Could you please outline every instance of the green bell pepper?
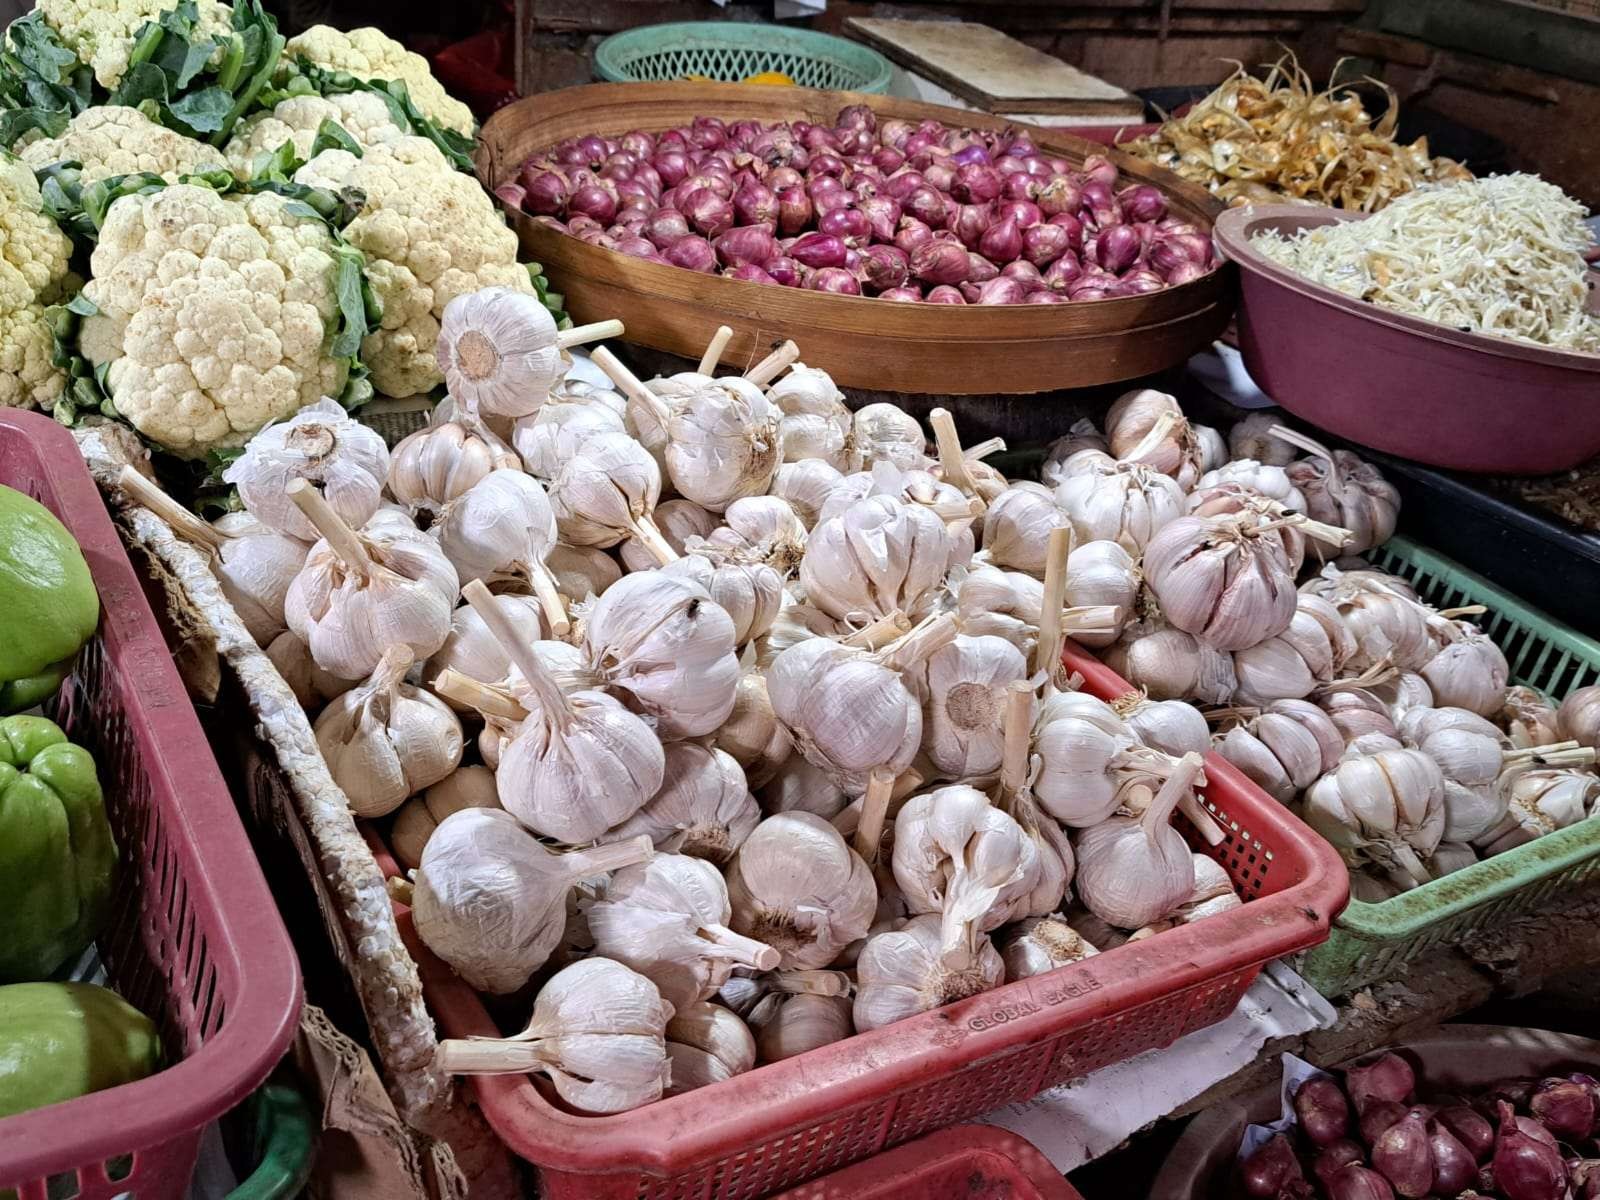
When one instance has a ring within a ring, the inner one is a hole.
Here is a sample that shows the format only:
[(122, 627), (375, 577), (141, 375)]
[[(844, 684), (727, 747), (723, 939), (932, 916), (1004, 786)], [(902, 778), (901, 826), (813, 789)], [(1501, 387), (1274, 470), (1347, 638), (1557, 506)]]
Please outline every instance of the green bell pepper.
[(95, 631), (99, 616), (98, 597), (83, 554), (69, 531), (48, 509), (22, 493), (0, 484), (0, 715), (27, 709), (47, 699), (60, 686), (80, 648)]
[(0, 876), (6, 896), (0, 907), (0, 984), (44, 979), (82, 951), (99, 932), (107, 913), (117, 868), (117, 852), (92, 756), (70, 741), (54, 722), (35, 716), (0, 717)]
[(155, 1024), (111, 990), (90, 983), (69, 983), (26, 983), (0, 986), (0, 1119), (143, 1078), (160, 1069), (163, 1053)]

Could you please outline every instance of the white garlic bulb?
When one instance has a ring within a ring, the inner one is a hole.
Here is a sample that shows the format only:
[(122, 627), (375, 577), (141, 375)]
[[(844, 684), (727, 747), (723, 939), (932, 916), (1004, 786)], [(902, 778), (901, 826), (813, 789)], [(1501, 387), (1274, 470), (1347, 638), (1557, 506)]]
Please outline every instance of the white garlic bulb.
[(727, 869), (727, 886), (732, 908), (731, 926), (734, 930), (780, 951), (782, 968), (790, 970), (826, 967), (849, 944), (866, 935), (876, 911), (878, 895), (871, 870), (827, 821), (808, 812), (784, 812), (764, 819), (746, 839)]
[(623, 965), (603, 958), (587, 958), (564, 968), (547, 981), (538, 996), (527, 1028), (511, 1039), (442, 1040), (435, 1053), (435, 1067), (451, 1074), (520, 1074), (535, 1072), (547, 1075), (561, 1099), (581, 1112), (603, 1114), (624, 1112), (661, 1098), (671, 1073), (664, 1032), (674, 1011), (651, 982)]
[(1430, 880), (1421, 861), (1432, 854), (1442, 838), (1446, 822), (1443, 775), (1431, 758), (1417, 750), (1394, 749), (1346, 759), (1307, 790), (1304, 808), (1306, 822), (1338, 849), (1348, 864), (1355, 866), (1370, 862), (1384, 870), (1392, 881), (1406, 890)]
[(1231, 458), (1226, 441), (1218, 430), (1211, 426), (1192, 424), (1191, 426), (1198, 448), (1200, 461), (1199, 470), (1202, 474), (1222, 468)]
[(807, 812), (830, 822), (850, 805), (850, 798), (825, 769), (815, 765), (800, 754), (795, 754), (783, 762), (761, 790), (760, 803), (763, 812), (770, 816), (785, 812)]
[(1104, 650), (1104, 662), (1134, 686), (1143, 689), (1154, 699), (1188, 699), (1207, 704), (1226, 704), (1238, 686), (1231, 656), (1201, 642), (1198, 638), (1158, 620), (1140, 620), (1126, 627), (1117, 641)]
[(1165, 526), (1146, 546), (1143, 566), (1146, 582), (1169, 623), (1221, 651), (1235, 651), (1254, 646), (1286, 630), (1296, 613), (1294, 575), (1298, 565), (1289, 560), (1278, 537), (1263, 536), (1263, 527), (1232, 518), (1182, 517)]
[(1071, 527), (1070, 518), (1056, 505), (1051, 490), (1041, 485), (1023, 482), (1011, 485), (990, 503), (983, 520), (982, 546), (989, 560), (997, 566), (1043, 577), (1050, 530)]
[[(1576, 734), (1560, 732), (1562, 721), (1557, 710), (1540, 693), (1529, 687), (1519, 685), (1508, 688), (1502, 710), (1497, 719), (1506, 730), (1513, 746), (1519, 748), (1546, 746), (1565, 739), (1577, 740), (1580, 745), (1594, 745), (1593, 739), (1578, 738)], [(1583, 705), (1581, 699), (1574, 709)]]
[(1034, 727), (1034, 751), (1040, 759), (1040, 770), (1032, 790), (1046, 813), (1065, 824), (1082, 829), (1106, 820), (1116, 809), (1114, 768), (1125, 758), (1123, 752), (1137, 743), (1134, 733), (1110, 705), (1084, 693), (1060, 692), (1048, 697), (1037, 714)]
[(1445, 826), (1443, 836), (1446, 842), (1470, 842), (1498, 827), (1506, 813), (1507, 802), (1498, 783), (1505, 760), (1506, 739), (1492, 723), (1465, 709), (1445, 706), (1441, 708), (1414, 708), (1403, 714), (1397, 725), (1406, 744), (1427, 754), (1437, 764), (1444, 779)]
[(1299, 699), (1309, 695), (1316, 687), (1333, 682), (1356, 652), (1356, 643), (1336, 608), (1320, 597), (1307, 593), (1297, 594), (1295, 611), (1287, 628), (1275, 636), (1233, 653), (1233, 664), (1237, 685), (1234, 700), (1245, 705), (1264, 705), (1280, 699)]
[(855, 502), (870, 496), (885, 496), (931, 509), (954, 530), (956, 522), (969, 522), (976, 510), (974, 501), (958, 488), (937, 478), (929, 471), (900, 469), (887, 462), (875, 464), (868, 470), (844, 476), (821, 504), (816, 524), (838, 516)]
[(786, 579), (798, 568), (806, 546), (807, 528), (789, 502), (776, 496), (742, 498), (731, 503), (722, 515), (724, 523), (707, 534), (703, 546), (689, 542), (688, 548), (713, 550), (721, 554), (736, 556), (737, 560), (759, 562), (770, 566)]
[(733, 621), (699, 584), (688, 578), (657, 571), (626, 575), (597, 601), (584, 624), (583, 649), (590, 665), (607, 688), (625, 691), (634, 703), (653, 720), (662, 739), (677, 739), (712, 734), (731, 712), (740, 676)]
[(851, 999), (846, 995), (823, 995), (806, 992), (791, 994), (774, 992), (756, 1006), (750, 1017), (750, 1025), (755, 1035), (759, 1059), (764, 1062), (777, 1062), (842, 1040), (854, 1034)]
[[(654, 520), (664, 539), (680, 555), (685, 554), (687, 541), (692, 538), (703, 538), (718, 526), (717, 515), (690, 500), (678, 498), (661, 502), (656, 508)], [(655, 555), (637, 538), (631, 537), (620, 544), (619, 553), (624, 567), (631, 572), (645, 571), (661, 565)]]
[(1514, 768), (1502, 785), (1510, 818), (1517, 828), (1517, 835), (1489, 847), (1489, 852), (1494, 853), (1518, 843), (1569, 827), (1600, 811), (1600, 778), (1586, 769), (1552, 768), (1529, 770)]
[(727, 862), (762, 818), (740, 765), (726, 753), (688, 741), (665, 745), (664, 781), (660, 789), (637, 813), (602, 836), (604, 842), (623, 840), (639, 835), (648, 836), (659, 851), (702, 858), (719, 865)]
[[(1239, 485), (1279, 504), (1286, 511), (1300, 513), (1306, 512), (1306, 500), (1289, 479), (1282, 467), (1250, 459), (1235, 459), (1201, 476), (1195, 489), (1194, 496), (1202, 495), (1207, 490), (1226, 484)], [(1192, 496), (1188, 506), (1192, 512), (1195, 504)]]
[(1083, 450), (1094, 450), (1109, 456), (1109, 444), (1092, 421), (1086, 418), (1081, 418), (1069, 428), (1068, 434), (1051, 442), (1047, 449), (1040, 473), (1042, 484), (1052, 488), (1060, 484), (1065, 477), (1063, 468), (1066, 462), (1074, 455)]
[(852, 504), (838, 516), (823, 521), (811, 532), (800, 567), (800, 581), (808, 602), (837, 620), (871, 621), (899, 611), (917, 618), (925, 614), (950, 563), (951, 541), (943, 522), (930, 509), (884, 496), (871, 496)]
[(428, 841), (439, 825), (452, 814), (467, 808), (500, 808), (493, 772), (480, 764), (459, 767), (443, 779), (427, 788), (422, 794), (407, 801), (396, 813), (390, 831), (389, 842), (398, 863), (410, 871), (419, 867)]
[(660, 568), (661, 574), (692, 580), (702, 588), (714, 603), (726, 612), (733, 624), (735, 643), (740, 646), (766, 633), (776, 619), (784, 597), (783, 578), (775, 569), (762, 562), (741, 562), (738, 555), (723, 555), (702, 548)]
[(1355, 640), (1357, 652), (1346, 664), (1351, 669), (1362, 669), (1385, 661), (1400, 671), (1417, 672), (1438, 651), (1428, 632), (1428, 612), (1388, 579), (1369, 572), (1342, 572), (1330, 563), (1319, 575), (1302, 584), (1302, 590), (1321, 597), (1334, 605)]
[(339, 678), (330, 674), (317, 665), (304, 641), (292, 631), (284, 631), (265, 647), (265, 653), (303, 708), (311, 712), (354, 686), (359, 680)]
[(530, 585), (542, 604), (547, 625), (559, 636), (570, 628), (564, 605), (542, 561), (556, 539), (555, 519), (543, 487), (531, 476), (515, 470), (495, 470), (444, 507), (431, 530), (463, 583), (476, 579), (513, 580)]
[(1194, 865), (1187, 843), (1170, 823), (1183, 792), (1191, 790), (1204, 760), (1190, 753), (1172, 769), (1143, 813), (1136, 817), (1112, 817), (1084, 831), (1078, 838), (1076, 882), (1080, 899), (1089, 910), (1112, 926), (1131, 930), (1163, 918), (1189, 898), (1195, 888)]
[(611, 547), (629, 537), (637, 537), (664, 564), (677, 556), (654, 525), (653, 513), (661, 488), (661, 475), (653, 458), (631, 437), (621, 432), (595, 435), (562, 464), (549, 486), (549, 497), (562, 541), (577, 546)]
[(1228, 434), (1229, 455), (1236, 459), (1251, 459), (1270, 466), (1285, 467), (1295, 460), (1296, 450), (1291, 444), (1273, 435), (1270, 430), (1282, 423), (1280, 414), (1275, 410), (1251, 412), (1233, 425)]
[(429, 693), (402, 682), (414, 659), (409, 649), (402, 646), (386, 650), (373, 674), (360, 685), (332, 700), (315, 721), (314, 734), (329, 771), (357, 816), (378, 817), (394, 810), (410, 796), (449, 775), (459, 765), (464, 745), (461, 723), (446, 704)]
[(752, 1069), (756, 1062), (757, 1046), (752, 1032), (740, 1018), (727, 1008), (706, 1002), (697, 1002), (676, 1011), (666, 1027), (666, 1049), (671, 1069), (666, 1095), (680, 1095), (697, 1088), (720, 1082)]
[[(1345, 554), (1361, 554), (1388, 541), (1395, 531), (1401, 496), (1373, 466), (1347, 450), (1331, 451), (1307, 436), (1278, 426), (1273, 431), (1276, 437), (1307, 450), (1313, 456), (1293, 463), (1285, 469), (1289, 479), (1305, 497), (1307, 514), (1314, 520), (1349, 530), (1352, 536), (1342, 549)], [(1321, 542), (1323, 557), (1331, 557), (1341, 550)]]
[(390, 456), (387, 479), (388, 493), (412, 512), (435, 512), (497, 469), (520, 469), (522, 464), (516, 453), (478, 419), (464, 413), (413, 432), (396, 445)]
[(1082, 645), (1093, 648), (1109, 646), (1132, 618), (1141, 579), (1139, 568), (1127, 550), (1117, 542), (1110, 539), (1078, 543), (1072, 549), (1068, 560), (1066, 602), (1072, 607), (1115, 606), (1116, 615), (1111, 627), (1097, 631), (1079, 628), (1071, 630), (1071, 636)]
[(1382, 700), (1368, 690), (1352, 685), (1336, 687), (1320, 694), (1316, 702), (1338, 730), (1348, 749), (1359, 742), (1365, 747), (1396, 748), (1400, 745), (1397, 726)]
[(924, 749), (935, 766), (952, 778), (964, 779), (991, 774), (1001, 765), (1004, 735), (1002, 721), (1008, 684), (1027, 676), (1027, 662), (1019, 650), (1000, 638), (989, 636), (970, 637), (962, 635), (933, 652), (926, 661), (926, 699), (924, 705)]
[(1189, 898), (1175, 910), (1171, 917), (1178, 923), (1185, 924), (1240, 907), (1243, 901), (1236, 892), (1232, 879), (1222, 865), (1204, 853), (1195, 852), (1191, 854), (1196, 883)]
[(1024, 919), (1002, 940), (1001, 954), (1005, 967), (1005, 981), (1009, 983), (1047, 973), (1099, 953), (1096, 947), (1070, 926), (1064, 917), (1053, 914)]
[(623, 963), (655, 982), (663, 997), (678, 1010), (715, 995), (736, 965), (767, 971), (778, 967), (779, 951), (729, 928), (731, 913), (728, 890), (715, 865), (688, 855), (659, 853), (648, 860), (616, 871), (606, 885), (603, 898), (588, 907), (587, 919), (597, 955)]
[(1080, 452), (1062, 466), (1063, 477), (1055, 492), (1056, 503), (1070, 518), (1077, 540), (1081, 541), (1114, 540), (1131, 554), (1138, 555), (1157, 532), (1185, 512), (1185, 495), (1175, 479), (1144, 466), (1120, 462), (1093, 450)]
[[(752, 788), (760, 788), (775, 776), (781, 767), (793, 754), (792, 738), (773, 711), (765, 676), (760, 671), (750, 670), (741, 675), (732, 711), (714, 735), (714, 746), (733, 758), (744, 771)], [(799, 762), (806, 761), (795, 754)]]
[(1140, 464), (1174, 478), (1184, 490), (1193, 487), (1202, 470), (1202, 451), (1190, 424), (1173, 396), (1150, 389), (1140, 389), (1123, 394), (1108, 410), (1104, 421), (1110, 455), (1121, 461)]
[(1327, 716), (1310, 704), (1308, 713), (1288, 706), (1304, 705), (1304, 701), (1280, 701), (1218, 735), (1215, 746), (1217, 752), (1276, 800), (1287, 805), (1303, 790), (1337, 765), (1344, 752), (1343, 741)]
[(321, 536), (318, 528), (296, 505), (286, 491), (291, 481), (302, 480), (319, 485), (333, 511), (349, 526), (361, 527), (378, 508), (389, 467), (389, 453), (381, 435), (350, 417), (336, 401), (326, 398), (306, 407), (287, 420), (264, 427), (249, 440), (242, 454), (223, 471), (223, 480), (236, 486), (245, 508), (268, 528), (308, 542)]
[(607, 433), (627, 433), (623, 417), (604, 405), (570, 401), (546, 403), (535, 414), (517, 419), (512, 432), (512, 443), (526, 470), (542, 480), (553, 480), (564, 462), (581, 450), (592, 437)]
[(1173, 757), (1181, 757), (1188, 752), (1207, 753), (1211, 748), (1211, 733), (1206, 719), (1194, 705), (1180, 700), (1151, 700), (1143, 692), (1134, 691), (1114, 702), (1111, 707), (1126, 723), (1136, 739), (1144, 745)]
[(1479, 861), (1477, 853), (1470, 844), (1442, 841), (1426, 864), (1432, 878), (1437, 879), (1474, 865)]
[(822, 460), (812, 458), (795, 462), (786, 460), (776, 471), (769, 494), (788, 502), (807, 530), (815, 525), (821, 508), (845, 477), (841, 472)]
[(854, 418), (844, 402), (844, 397), (827, 372), (796, 362), (787, 373), (767, 390), (767, 397), (781, 411), (780, 434), (783, 462), (790, 463), (808, 460), (821, 460), (841, 472), (856, 470), (859, 462), (854, 439)]
[(413, 894), (413, 918), (421, 940), (475, 988), (500, 995), (518, 990), (545, 963), (563, 933), (567, 893), (578, 881), (647, 860), (654, 852), (645, 838), (566, 854), (552, 854), (506, 811), (473, 806), (448, 815), (434, 830), (423, 851)]
[[(510, 678), (513, 665), (508, 655), (470, 604), (462, 604), (452, 615), (449, 634), (440, 649), (423, 665), (422, 678), (431, 682), (448, 668), (474, 680), (498, 684)], [(502, 610), (522, 641), (530, 643), (542, 640), (547, 635), (539, 602), (532, 596), (496, 594), (492, 602)], [(469, 710), (470, 706), (445, 696), (448, 703), (459, 712)]]
[(864, 469), (870, 469), (875, 462), (886, 462), (903, 470), (924, 469), (928, 466), (925, 437), (921, 426), (916, 419), (899, 407), (888, 403), (872, 403), (864, 406), (854, 414), (854, 441)]
[(858, 988), (852, 1014), (857, 1031), (867, 1032), (997, 987), (1004, 982), (1005, 967), (987, 934), (973, 934), (969, 950), (946, 956), (940, 917), (929, 915), (912, 918), (902, 928), (871, 935), (857, 961)]
[(313, 488), (300, 479), (288, 485), (292, 501), (311, 513), (324, 538), (313, 546), (285, 598), (285, 619), (322, 669), (340, 678), (363, 678), (373, 671), (387, 648), (403, 644), (419, 660), (432, 656), (446, 641), (459, 587), (456, 571), (434, 540), (412, 528), (404, 530), (395, 523), (376, 524), (359, 533), (350, 529)]
[(559, 542), (550, 548), (545, 564), (559, 593), (569, 603), (586, 602), (599, 596), (622, 577), (622, 570), (613, 559), (602, 550), (592, 547), (579, 547)]
[(1573, 690), (1562, 702), (1557, 712), (1556, 728), (1561, 739), (1577, 741), (1580, 746), (1600, 748), (1600, 685), (1592, 685)]
[(1431, 689), (1437, 705), (1464, 708), (1484, 716), (1498, 712), (1503, 705), (1509, 676), (1509, 667), (1504, 655), (1492, 639), (1470, 624), (1436, 619), (1432, 627), (1445, 644), (1420, 669), (1420, 673)]

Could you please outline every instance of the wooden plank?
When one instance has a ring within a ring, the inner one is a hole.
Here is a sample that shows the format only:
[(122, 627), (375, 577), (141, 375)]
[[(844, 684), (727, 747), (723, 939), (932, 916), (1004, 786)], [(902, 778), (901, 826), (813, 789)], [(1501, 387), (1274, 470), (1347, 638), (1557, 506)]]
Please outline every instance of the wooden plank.
[(1026, 45), (989, 26), (969, 22), (893, 20), (852, 17), (847, 26), (893, 60), (988, 111), (1139, 117), (1143, 110), (1142, 101), (1120, 88), (1087, 74), (1057, 58)]
[(1557, 104), (1560, 96), (1551, 79), (1537, 72), (1480, 57), (1439, 49), (1410, 39), (1372, 31), (1347, 29), (1339, 31), (1338, 46), (1346, 52), (1424, 70), (1424, 78), (1401, 94), (1404, 100), (1417, 97), (1440, 82), (1449, 82), (1480, 90), (1521, 96), (1546, 104)]

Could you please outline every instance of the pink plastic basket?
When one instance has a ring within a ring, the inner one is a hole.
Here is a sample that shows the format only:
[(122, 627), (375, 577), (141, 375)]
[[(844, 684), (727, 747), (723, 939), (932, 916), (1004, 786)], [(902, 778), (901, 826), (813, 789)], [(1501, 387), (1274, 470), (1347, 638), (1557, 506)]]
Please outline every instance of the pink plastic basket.
[(922, 1138), (779, 1195), (772, 1200), (1082, 1200), (1081, 1195), (1030, 1142), (1014, 1134), (986, 1125), (959, 1125)]
[[(547, 1200), (754, 1200), (1144, 1052), (1217, 1022), (1232, 1011), (1265, 962), (1326, 940), (1331, 921), (1349, 899), (1347, 871), (1331, 847), (1224, 760), (1207, 758), (1204, 803), (1226, 835), (1217, 847), (1190, 839), (1226, 867), (1245, 903), (1237, 909), (1127, 945), (1048, 974), (1015, 983), (690, 1093), (615, 1116), (584, 1116), (566, 1109), (529, 1075), (478, 1077), (471, 1081), (482, 1111), (509, 1148), (539, 1167)], [(446, 1037), (497, 1036), (501, 1033), (475, 992), (420, 943), (406, 910), (398, 909), (400, 931), (419, 967), (427, 998)], [(1131, 690), (1126, 681), (1070, 643), (1063, 660), (1086, 678), (1085, 691), (1110, 700)], [(386, 873), (397, 869), (373, 830), (367, 833)]]
[(12, 1187), (21, 1200), (66, 1194), (81, 1200), (177, 1200), (189, 1185), (202, 1128), (246, 1097), (268, 1074), (291, 1042), (302, 1001), (296, 957), (138, 579), (69, 432), (45, 416), (0, 411), (0, 482), (35, 497), (64, 522), (84, 551), (103, 607), (100, 629), (52, 705), (50, 715), (95, 756), (121, 855), (122, 879), (112, 921), (97, 943), (112, 986), (159, 1025), (170, 1066), (148, 1079), (0, 1120), (0, 1192)]

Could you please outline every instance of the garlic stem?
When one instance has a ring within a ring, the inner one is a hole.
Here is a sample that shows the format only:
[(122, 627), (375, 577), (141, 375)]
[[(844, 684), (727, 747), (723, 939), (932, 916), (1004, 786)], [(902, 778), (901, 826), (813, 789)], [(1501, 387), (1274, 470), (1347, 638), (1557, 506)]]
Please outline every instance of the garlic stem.
[(955, 613), (945, 613), (924, 621), (880, 652), (879, 661), (889, 669), (903, 672), (913, 665), (923, 661), (941, 647), (954, 640), (960, 630), (960, 622)]
[(797, 995), (838, 996), (848, 995), (851, 989), (850, 977), (841, 971), (820, 969), (777, 971), (767, 983), (772, 992)]
[(1061, 664), (1063, 632), (1062, 616), (1068, 580), (1067, 570), (1073, 542), (1072, 528), (1068, 526), (1051, 530), (1048, 541), (1040, 626), (1033, 667), (1035, 672), (1044, 672), (1047, 680), (1045, 694), (1049, 696)]
[(633, 520), (629, 527), (640, 542), (656, 559), (662, 567), (680, 558), (649, 515), (642, 515)]
[(620, 841), (597, 845), (584, 849), (556, 855), (555, 860), (560, 866), (566, 878), (565, 886), (571, 886), (583, 879), (608, 874), (649, 860), (654, 857), (655, 851), (652, 839), (646, 834)]
[(1203, 714), (1209, 723), (1218, 724), (1230, 720), (1234, 720), (1242, 722), (1251, 720), (1260, 715), (1262, 710), (1258, 707), (1248, 706), (1234, 706), (1202, 710)]
[(905, 614), (900, 610), (894, 610), (865, 627), (842, 639), (842, 644), (869, 650), (879, 649), (909, 632), (909, 626)]
[(652, 391), (605, 347), (597, 347), (590, 355), (591, 359), (619, 388), (627, 397), (643, 410), (648, 422), (654, 422), (664, 436), (670, 413), (664, 401)]
[(852, 843), (854, 849), (870, 867), (877, 862), (882, 835), (895, 779), (894, 773), (886, 767), (876, 767), (870, 771), (856, 831)]
[(527, 710), (519, 703), (499, 690), (451, 668), (446, 668), (432, 681), (431, 688), (439, 697), (468, 706), (483, 716), (509, 721), (520, 722), (528, 716)]
[(1479, 603), (1440, 610), (1436, 614), (1437, 618), (1454, 619), (1460, 617), (1481, 615), (1487, 611), (1487, 607)]
[(920, 753), (910, 766), (895, 779), (893, 789), (890, 796), (889, 813), (892, 816), (906, 799), (922, 790), (925, 785), (937, 777), (937, 769)]
[(567, 350), (574, 346), (615, 337), (621, 337), (625, 332), (625, 327), (622, 321), (613, 319), (576, 326), (557, 334), (555, 342), (558, 349)]
[(1061, 612), (1061, 626), (1063, 634), (1091, 634), (1115, 632), (1121, 608), (1115, 605), (1066, 607)]
[(722, 324), (717, 329), (710, 340), (696, 368), (698, 374), (709, 376), (714, 372), (733, 334), (731, 327)]
[(566, 728), (572, 718), (572, 710), (567, 698), (517, 631), (481, 580), (474, 580), (467, 584), (461, 593), (478, 615), (491, 635), (522, 674), (526, 683), (534, 693), (545, 718)]
[(1596, 762), (1596, 750), (1592, 747), (1581, 747), (1575, 742), (1570, 741), (1538, 747), (1507, 751), (1503, 756), (1504, 763), (1526, 766), (1559, 767), (1579, 767)]
[(1141, 818), (1141, 826), (1148, 837), (1154, 838), (1161, 827), (1170, 823), (1174, 812), (1185, 793), (1191, 789), (1193, 782), (1203, 767), (1203, 760), (1200, 754), (1191, 751), (1183, 756), (1168, 775)]
[(1033, 688), (1028, 682), (1018, 680), (1012, 682), (1008, 688), (1003, 728), (1004, 734), (1003, 754), (1000, 775), (1000, 787), (1008, 800), (1019, 794), (1027, 782), (1033, 718)]
[(700, 936), (709, 940), (724, 953), (720, 955), (708, 953), (708, 957), (725, 957), (750, 968), (765, 971), (777, 969), (781, 958), (780, 952), (770, 945), (744, 936), (721, 924), (700, 927), (697, 931)]
[(302, 477), (289, 482), (285, 492), (316, 529), (345, 566), (364, 581), (371, 577), (374, 564), (361, 539), (345, 522), (312, 484)]
[(755, 386), (764, 387), (774, 380), (799, 358), (799, 348), (793, 340), (787, 340), (744, 374), (745, 379)]
[(437, 1044), (434, 1054), (434, 1066), (445, 1074), (475, 1075), (528, 1073), (545, 1065), (547, 1057), (539, 1042), (478, 1038), (464, 1039), (446, 1039)]
[(1163, 411), (1140, 441), (1124, 455), (1120, 456), (1121, 462), (1137, 462), (1150, 453), (1167, 438), (1173, 426), (1179, 418), (1177, 414), (1171, 411)]
[(118, 484), (130, 499), (142, 505), (164, 521), (182, 538), (212, 552), (217, 552), (227, 539), (226, 535), (199, 517), (185, 509), (158, 486), (130, 465), (124, 465), (118, 477)]
[(933, 430), (938, 454), (946, 481), (981, 503), (976, 482), (971, 473), (967, 460), (962, 451), (953, 418), (947, 409), (935, 408), (929, 414), (929, 423)]
[(992, 454), (1004, 452), (1007, 447), (1006, 441), (999, 437), (993, 437), (967, 448), (963, 452), (963, 457), (970, 461), (979, 461)]
[(1328, 475), (1327, 484), (1329, 492), (1338, 493), (1343, 490), (1342, 476), (1333, 454), (1326, 446), (1306, 435), (1281, 425), (1273, 425), (1267, 430), (1268, 434), (1308, 452), (1326, 462)]
[(536, 597), (540, 604), (553, 637), (563, 638), (571, 631), (571, 622), (566, 611), (564, 601), (548, 568), (542, 560), (535, 560), (527, 564), (528, 577)]
[(1354, 538), (1354, 533), (1346, 528), (1314, 520), (1300, 513), (1287, 513), (1274, 523), (1255, 527), (1258, 532), (1284, 525), (1291, 526), (1305, 536), (1328, 544), (1340, 549)]

